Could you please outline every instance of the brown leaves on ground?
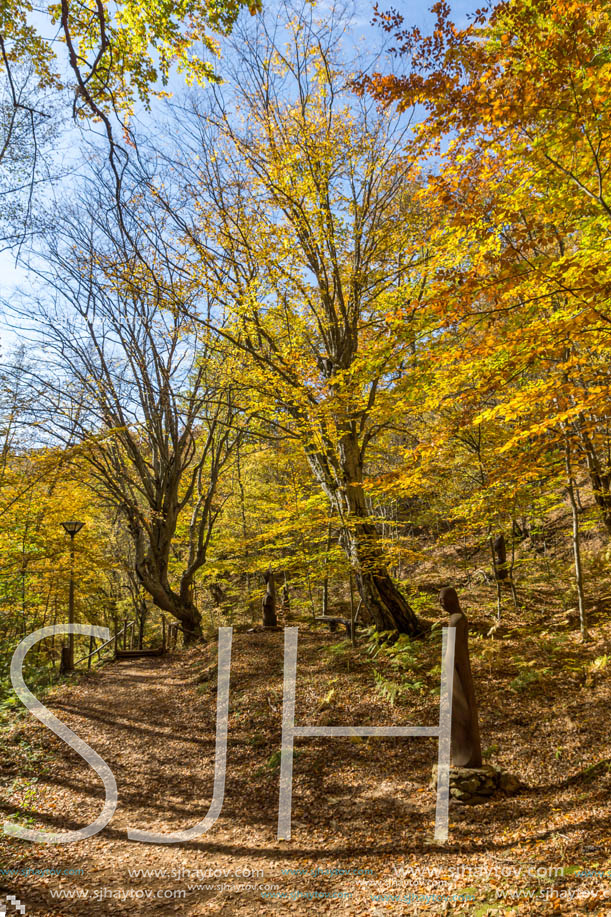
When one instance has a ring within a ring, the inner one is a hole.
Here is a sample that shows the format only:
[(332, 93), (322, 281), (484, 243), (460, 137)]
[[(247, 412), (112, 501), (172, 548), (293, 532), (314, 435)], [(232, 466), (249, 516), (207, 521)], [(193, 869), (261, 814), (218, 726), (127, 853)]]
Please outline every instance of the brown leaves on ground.
[[(72, 687), (58, 690), (50, 704), (56, 714), (97, 750), (113, 769), (119, 788), (119, 805), (110, 825), (96, 837), (67, 846), (34, 845), (4, 838), (0, 842), (4, 875), (0, 872), (0, 889), (19, 895), (30, 917), (111, 914), (254, 914), (272, 912), (370, 914), (438, 913), (491, 914), (605, 913), (611, 836), (609, 809), (611, 746), (608, 736), (609, 682), (606, 662), (611, 626), (601, 624), (585, 647), (571, 630), (556, 628), (529, 636), (527, 627), (503, 628), (486, 637), (486, 622), (472, 622), (471, 652), (486, 760), (517, 774), (530, 788), (514, 798), (497, 798), (480, 807), (451, 807), (449, 844), (433, 844), (435, 797), (428, 785), (437, 742), (427, 739), (296, 739), (291, 841), (276, 840), (282, 702), (283, 632), (234, 634), (226, 790), (221, 816), (209, 833), (188, 844), (146, 845), (127, 841), (127, 827), (169, 832), (189, 827), (204, 817), (211, 799), (214, 768), (216, 699), (216, 644), (171, 657), (114, 663)], [(438, 646), (432, 639), (412, 646), (414, 674), (398, 673), (380, 654), (373, 664), (364, 648), (300, 627), (296, 724), (435, 724), (437, 716)], [(31, 719), (23, 718), (6, 737), (2, 760), (2, 815), (34, 827), (73, 829), (95, 819), (101, 808), (104, 790), (94, 772), (70, 749)], [(404, 685), (392, 706), (375, 687), (373, 665), (383, 678)], [(62, 871), (67, 874), (25, 875), (25, 871)]]

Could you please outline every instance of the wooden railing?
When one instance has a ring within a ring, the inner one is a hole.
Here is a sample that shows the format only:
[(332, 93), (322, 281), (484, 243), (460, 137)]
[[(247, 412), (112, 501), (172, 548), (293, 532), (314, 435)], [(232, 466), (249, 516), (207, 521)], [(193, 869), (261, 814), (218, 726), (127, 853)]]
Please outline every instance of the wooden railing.
[(164, 652), (170, 652), (175, 648), (177, 643), (178, 633), (180, 626), (178, 622), (172, 622), (166, 623), (166, 618), (162, 615), (162, 646)]
[[(113, 644), (113, 654), (116, 658), (118, 650), (138, 652), (138, 648), (134, 646), (135, 642), (135, 628), (137, 623), (135, 620), (129, 621), (125, 620), (122, 628), (117, 630), (114, 635), (107, 641), (96, 648), (94, 636), (90, 637), (89, 653), (74, 662), (74, 667), (86, 661), (90, 670), (93, 657), (98, 656), (98, 661), (101, 661), (101, 652)], [(157, 650), (161, 655), (176, 648), (178, 637), (178, 633), (182, 628), (178, 622), (167, 622), (165, 616), (161, 617), (161, 645)], [(120, 641), (123, 648), (118, 647)]]
[(129, 631), (133, 641), (133, 629), (136, 622), (133, 620), (129, 622), (125, 621), (123, 627), (119, 630), (107, 641), (94, 649), (95, 639), (92, 635), (90, 638), (90, 652), (78, 660), (74, 662), (74, 667), (83, 662), (88, 660), (88, 669), (91, 669), (91, 661), (93, 656), (98, 655), (98, 662), (100, 658), (101, 651), (110, 645), (114, 643), (114, 655), (116, 652), (119, 636), (123, 635), (123, 645), (125, 648), (127, 641), (127, 635)]

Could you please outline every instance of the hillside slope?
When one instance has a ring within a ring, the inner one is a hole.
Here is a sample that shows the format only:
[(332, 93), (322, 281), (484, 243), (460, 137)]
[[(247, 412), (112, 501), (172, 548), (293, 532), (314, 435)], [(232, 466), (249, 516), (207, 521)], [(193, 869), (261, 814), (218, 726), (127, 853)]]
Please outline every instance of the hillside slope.
[[(433, 739), (300, 739), (296, 741), (291, 841), (276, 840), (282, 699), (282, 632), (233, 634), (227, 780), (222, 814), (209, 833), (186, 845), (147, 845), (127, 841), (127, 826), (167, 832), (185, 828), (204, 818), (213, 790), (216, 700), (216, 643), (170, 657), (114, 663), (73, 685), (57, 689), (50, 705), (56, 714), (97, 750), (113, 769), (119, 788), (119, 807), (107, 828), (91, 839), (69, 845), (47, 846), (0, 838), (0, 888), (22, 899), (29, 917), (122, 914), (180, 915), (290, 913), (401, 914), (420, 908), (431, 913), (561, 913), (606, 913), (604, 898), (610, 883), (596, 875), (611, 865), (609, 700), (611, 695), (605, 662), (611, 626), (599, 622), (594, 640), (584, 648), (572, 631), (559, 629), (534, 637), (523, 627), (486, 636), (486, 623), (473, 621), (471, 650), (480, 706), (482, 741), (488, 760), (517, 773), (530, 789), (474, 807), (451, 806), (449, 843), (443, 848), (432, 843), (435, 797), (428, 785), (437, 745)], [(300, 627), (296, 724), (436, 724), (439, 637), (409, 648), (399, 669), (390, 654), (379, 652), (375, 658), (332, 635)], [(95, 773), (69, 748), (27, 715), (4, 735), (1, 775), (2, 813), (32, 827), (75, 829), (94, 819), (102, 808), (103, 788)], [(537, 898), (504, 899), (501, 894), (521, 889)], [(548, 867), (564, 869), (565, 875), (543, 876)], [(403, 879), (395, 870), (410, 867)], [(526, 874), (538, 866), (539, 878)], [(45, 869), (65, 873), (40, 875)]]

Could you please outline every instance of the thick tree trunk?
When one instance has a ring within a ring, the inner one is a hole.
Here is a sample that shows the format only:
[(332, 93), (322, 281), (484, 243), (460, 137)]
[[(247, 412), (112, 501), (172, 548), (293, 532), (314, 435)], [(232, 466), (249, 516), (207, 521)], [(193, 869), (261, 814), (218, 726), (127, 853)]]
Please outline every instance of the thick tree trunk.
[(191, 600), (181, 600), (174, 597), (165, 595), (158, 600), (153, 596), (154, 604), (159, 608), (169, 613), (178, 620), (181, 626), (183, 633), (185, 645), (189, 645), (202, 639), (203, 635), (201, 624), (201, 615), (199, 611)]
[[(143, 543), (142, 532), (136, 527), (132, 527), (132, 535), (136, 549), (135, 571), (139, 581), (151, 597), (154, 605), (161, 610), (167, 612), (179, 621), (183, 631), (185, 645), (201, 640), (203, 636), (201, 625), (201, 615), (193, 601), (192, 580), (191, 576), (183, 575), (179, 590), (173, 589), (168, 580), (168, 560), (170, 552), (170, 538), (158, 536), (155, 540), (157, 551), (147, 550)], [(166, 536), (165, 527), (162, 534)]]
[(332, 457), (313, 451), (308, 454), (310, 464), (343, 525), (342, 545), (350, 561), (362, 602), (362, 612), (364, 620), (374, 624), (378, 630), (390, 630), (415, 636), (421, 633), (423, 628), (417, 617), (389, 575), (374, 523), (369, 517), (363, 487), (363, 473), (362, 452), (355, 429), (349, 429), (341, 440), (339, 462), (334, 462)]
[(370, 619), (376, 626), (377, 630), (392, 630), (411, 635), (416, 635), (422, 631), (419, 621), (411, 608), (392, 580), (385, 568), (376, 573), (358, 574), (356, 578), (358, 589)]
[(375, 625), (378, 630), (390, 630), (411, 635), (419, 634), (422, 629), (417, 617), (389, 575), (378, 541), (374, 525), (370, 523), (358, 523), (354, 529), (346, 531), (347, 552), (351, 562), (364, 613), (364, 618)]
[(193, 600), (193, 589), (192, 584), (183, 580), (178, 598), (174, 592), (171, 597), (175, 600), (175, 610), (169, 609), (172, 614), (177, 617), (182, 625), (184, 644), (189, 645), (201, 640), (203, 637), (201, 622), (201, 615)]
[(201, 614), (192, 602), (175, 610), (167, 609), (179, 620), (182, 629), (185, 646), (190, 645), (203, 639), (203, 634), (201, 624)]
[(149, 577), (145, 571), (137, 567), (137, 572), (144, 586), (152, 598), (154, 605), (161, 610), (167, 612), (179, 621), (183, 631), (185, 646), (202, 639), (201, 614), (193, 602), (190, 589), (181, 589), (180, 595), (171, 589), (168, 584), (161, 585)]

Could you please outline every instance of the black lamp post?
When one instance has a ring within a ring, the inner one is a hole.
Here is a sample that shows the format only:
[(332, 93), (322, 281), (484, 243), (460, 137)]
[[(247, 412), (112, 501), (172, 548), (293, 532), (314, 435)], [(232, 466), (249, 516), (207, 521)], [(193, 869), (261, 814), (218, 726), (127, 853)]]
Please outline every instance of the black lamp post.
[[(74, 538), (84, 525), (84, 522), (73, 520), (69, 520), (61, 523), (66, 532), (70, 537), (70, 572), (69, 595), (69, 623), (74, 624)], [(74, 662), (74, 634), (70, 633), (68, 647), (68, 659), (62, 661), (62, 667), (67, 671), (72, 671)]]

